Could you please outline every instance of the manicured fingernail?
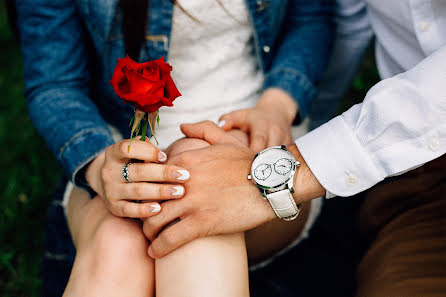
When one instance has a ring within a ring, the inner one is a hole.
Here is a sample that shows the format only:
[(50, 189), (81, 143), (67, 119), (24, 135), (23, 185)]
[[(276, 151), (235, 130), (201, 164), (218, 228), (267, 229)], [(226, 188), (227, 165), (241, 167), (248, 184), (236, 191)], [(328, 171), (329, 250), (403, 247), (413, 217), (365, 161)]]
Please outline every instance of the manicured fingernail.
[(167, 159), (167, 155), (163, 152), (160, 151), (158, 155), (158, 160), (161, 162), (165, 162)]
[(150, 209), (152, 213), (155, 213), (160, 212), (161, 208), (162, 207), (158, 204), (154, 204), (150, 206), (149, 211)]
[(183, 180), (188, 180), (190, 177), (190, 175), (188, 171), (186, 170), (176, 170), (175, 175), (174, 173), (174, 177), (178, 180), (185, 181)]
[(217, 125), (219, 126), (217, 127), (221, 127), (220, 128), (224, 126), (226, 123), (226, 121), (224, 120), (220, 120), (222, 121), (219, 121)]
[(174, 196), (182, 196), (184, 193), (184, 187), (180, 186), (173, 186), (170, 190), (171, 195)]

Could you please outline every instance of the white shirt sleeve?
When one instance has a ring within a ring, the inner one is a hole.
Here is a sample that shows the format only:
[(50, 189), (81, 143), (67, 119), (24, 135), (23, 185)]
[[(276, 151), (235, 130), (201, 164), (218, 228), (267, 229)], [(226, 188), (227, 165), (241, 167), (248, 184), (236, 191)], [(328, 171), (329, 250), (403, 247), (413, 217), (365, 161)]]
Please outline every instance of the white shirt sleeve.
[(446, 153), (446, 45), (426, 58), (411, 70), (380, 82), (371, 89), (362, 103), (354, 106), (347, 111), (304, 136), (296, 140), (296, 144), (306, 162), (320, 183), (328, 192), (338, 196), (352, 196), (373, 186), (387, 177), (403, 173), (441, 156)]

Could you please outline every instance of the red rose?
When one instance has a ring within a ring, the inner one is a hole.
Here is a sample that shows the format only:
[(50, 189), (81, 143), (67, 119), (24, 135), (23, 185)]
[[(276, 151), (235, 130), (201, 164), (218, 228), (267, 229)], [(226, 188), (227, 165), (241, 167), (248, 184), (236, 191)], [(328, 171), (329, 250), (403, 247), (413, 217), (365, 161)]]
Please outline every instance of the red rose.
[(173, 102), (177, 97), (181, 95), (174, 83), (170, 75), (172, 68), (170, 65), (164, 62), (164, 57), (157, 60), (144, 63), (138, 63), (127, 57), (119, 59), (114, 71), (113, 76), (110, 82), (116, 93), (123, 101), (131, 104), (137, 109), (141, 111), (151, 113), (156, 111), (162, 106), (173, 106)]

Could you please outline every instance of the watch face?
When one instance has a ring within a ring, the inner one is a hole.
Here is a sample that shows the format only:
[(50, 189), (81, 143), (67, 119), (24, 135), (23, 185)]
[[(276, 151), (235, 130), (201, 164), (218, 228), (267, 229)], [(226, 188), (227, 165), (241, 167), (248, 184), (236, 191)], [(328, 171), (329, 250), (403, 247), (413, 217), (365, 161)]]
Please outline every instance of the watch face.
[(270, 165), (268, 164), (259, 164), (254, 170), (254, 175), (257, 179), (261, 180), (265, 180), (271, 175), (272, 171), (272, 169)]
[(294, 156), (287, 151), (279, 147), (273, 147), (260, 152), (253, 162), (251, 169), (251, 175), (256, 183), (260, 186), (267, 189), (277, 187), (287, 183), (295, 171), (296, 163)]
[(289, 158), (283, 158), (281, 159), (280, 159), (274, 163), (274, 169), (278, 174), (285, 175), (291, 171), (293, 163)]

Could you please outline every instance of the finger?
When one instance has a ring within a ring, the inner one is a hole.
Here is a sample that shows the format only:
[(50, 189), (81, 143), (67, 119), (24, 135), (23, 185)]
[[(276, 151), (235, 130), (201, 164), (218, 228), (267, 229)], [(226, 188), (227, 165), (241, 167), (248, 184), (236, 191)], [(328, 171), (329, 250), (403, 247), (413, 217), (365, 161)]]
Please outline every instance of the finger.
[(225, 114), (220, 117), (219, 125), (221, 128), (220, 124), (224, 121), (225, 124), (222, 128), (227, 131), (235, 127), (238, 128), (242, 129), (247, 123), (246, 124), (248, 114), (248, 110), (246, 109), (239, 109), (241, 110), (236, 110), (232, 112)]
[(239, 140), (226, 132), (214, 123), (210, 121), (199, 122), (201, 123), (191, 124), (182, 124), (180, 128), (185, 135), (190, 138), (197, 138), (202, 139), (210, 143), (210, 144), (227, 143), (241, 144)]
[(226, 131), (228, 131), (232, 129), (233, 127), (231, 121), (228, 119), (224, 119), (223, 117), (225, 116), (222, 116), (218, 122), (217, 125), (219, 127)]
[(135, 159), (142, 160), (150, 162), (163, 162), (167, 160), (167, 157), (165, 153), (161, 152), (159, 148), (158, 148), (148, 141), (135, 140), (131, 141), (127, 139), (119, 142), (113, 145), (113, 157), (120, 159)]
[(145, 235), (149, 240), (153, 241), (160, 231), (166, 226), (182, 216), (186, 211), (185, 205), (177, 202), (181, 201), (168, 201), (163, 203), (163, 211), (157, 216), (152, 217), (145, 220), (143, 226), (143, 231)]
[(226, 114), (220, 117), (218, 124), (218, 126), (222, 128), (226, 131), (227, 131), (235, 127), (240, 128), (240, 129), (244, 126), (246, 125), (247, 109), (242, 109), (244, 110), (237, 110)]
[(151, 163), (131, 163), (127, 168), (129, 179), (133, 182), (178, 182), (180, 183), (185, 182), (189, 179), (190, 175), (188, 171), (180, 167), (171, 165), (167, 165)]
[(148, 252), (150, 257), (155, 258), (160, 258), (166, 255), (181, 246), (199, 237), (202, 232), (202, 225), (198, 224), (193, 220), (192, 216), (189, 216), (184, 219), (162, 231), (157, 238), (154, 239), (149, 247)]
[(183, 186), (181, 185), (159, 184), (139, 182), (140, 183), (133, 183), (125, 184), (121, 187), (121, 191), (119, 194), (119, 199), (122, 200), (143, 200), (141, 201), (167, 200), (180, 198), (184, 196), (185, 190)]
[(284, 139), (288, 138), (284, 135), (287, 135), (277, 129), (275, 130), (270, 130), (266, 147), (270, 147), (279, 145), (283, 145), (286, 144), (286, 140)]
[(249, 146), (253, 151), (258, 152), (266, 148), (267, 147), (268, 139), (268, 131), (264, 125), (260, 124), (252, 128), (250, 135), (250, 144)]
[(161, 211), (161, 207), (159, 203), (138, 203), (121, 200), (117, 202), (111, 210), (111, 211), (115, 216), (133, 218), (148, 218), (152, 216), (156, 215)]

